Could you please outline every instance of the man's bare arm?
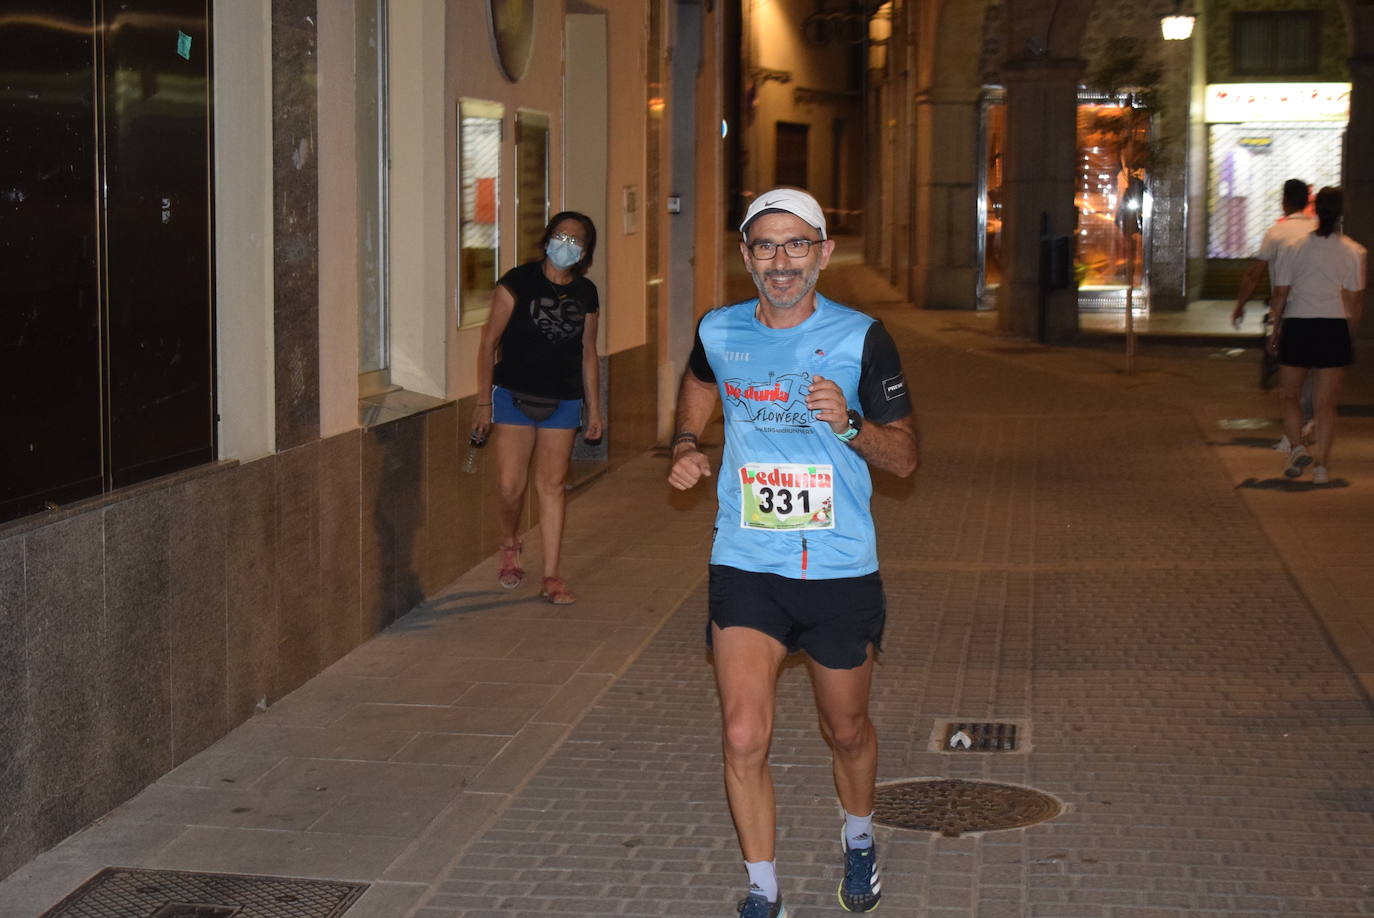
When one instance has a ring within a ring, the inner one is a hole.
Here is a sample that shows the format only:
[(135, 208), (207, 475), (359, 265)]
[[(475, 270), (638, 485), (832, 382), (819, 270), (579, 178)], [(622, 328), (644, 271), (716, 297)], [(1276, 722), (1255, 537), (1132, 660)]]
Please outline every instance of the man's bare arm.
[(1241, 279), (1235, 304), (1231, 318), (1233, 323), (1238, 326), (1242, 321), (1246, 304), (1253, 296), (1262, 278), (1267, 271), (1268, 263), (1261, 259), (1253, 259)]
[(909, 417), (899, 419), (888, 424), (864, 423), (856, 437), (850, 441), (850, 446), (873, 467), (903, 477), (911, 475), (918, 465), (919, 451), (913, 421)]
[(683, 374), (678, 394), (674, 437), (685, 434), (692, 435), (673, 442), (668, 482), (681, 491), (692, 487), (703, 477), (709, 477), (711, 473), (709, 459), (699, 450), (696, 438), (700, 436), (710, 419), (717, 396), (716, 386), (699, 380), (688, 368)]

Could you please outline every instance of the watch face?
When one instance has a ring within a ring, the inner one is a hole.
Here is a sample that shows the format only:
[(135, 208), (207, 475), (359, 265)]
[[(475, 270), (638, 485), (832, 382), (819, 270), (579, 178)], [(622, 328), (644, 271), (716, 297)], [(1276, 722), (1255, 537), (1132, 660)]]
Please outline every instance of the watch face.
[(534, 25), (533, 0), (487, 0), (488, 21), (494, 52), (503, 75), (511, 82), (518, 82), (525, 74), (530, 60)]

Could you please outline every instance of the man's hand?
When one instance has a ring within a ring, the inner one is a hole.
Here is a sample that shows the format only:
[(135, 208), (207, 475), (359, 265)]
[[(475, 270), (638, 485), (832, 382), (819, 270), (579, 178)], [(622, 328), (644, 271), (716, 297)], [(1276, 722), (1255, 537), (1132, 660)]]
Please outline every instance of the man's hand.
[(671, 486), (679, 490), (688, 490), (697, 484), (702, 478), (711, 476), (710, 460), (691, 443), (683, 443), (674, 448), (673, 459), (669, 472), (668, 481)]
[(1239, 301), (1235, 306), (1231, 315), (1231, 321), (1234, 328), (1239, 329), (1243, 321), (1245, 309), (1245, 301)]
[(845, 397), (838, 384), (819, 375), (813, 375), (807, 399), (807, 405), (817, 419), (827, 422), (834, 433), (840, 434), (849, 428), (848, 409)]

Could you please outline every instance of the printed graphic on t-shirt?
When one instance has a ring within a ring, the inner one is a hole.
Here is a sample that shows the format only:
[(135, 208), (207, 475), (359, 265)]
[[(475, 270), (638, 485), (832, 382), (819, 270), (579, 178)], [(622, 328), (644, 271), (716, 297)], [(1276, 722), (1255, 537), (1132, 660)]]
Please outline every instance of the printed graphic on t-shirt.
[(833, 499), (835, 486), (833, 465), (786, 463), (748, 463), (739, 469), (741, 496), (741, 528), (752, 529), (797, 531), (831, 529), (835, 528)]
[(771, 372), (763, 379), (732, 378), (723, 381), (724, 403), (731, 420), (744, 420), (771, 432), (812, 432), (813, 414), (806, 404), (811, 378), (808, 372), (796, 372), (777, 375)]
[(560, 295), (556, 301), (552, 297), (540, 296), (531, 302), (531, 317), (535, 326), (550, 343), (557, 344), (568, 340), (580, 334), (582, 311), (580, 302), (573, 296)]

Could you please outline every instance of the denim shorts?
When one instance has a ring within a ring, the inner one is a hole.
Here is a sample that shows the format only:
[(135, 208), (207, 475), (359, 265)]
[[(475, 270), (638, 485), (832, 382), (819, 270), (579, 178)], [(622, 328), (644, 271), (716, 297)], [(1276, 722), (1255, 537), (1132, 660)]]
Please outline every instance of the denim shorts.
[(583, 399), (561, 400), (557, 409), (549, 417), (539, 421), (534, 421), (522, 412), (514, 403), (510, 390), (500, 386), (494, 386), (492, 392), (492, 423), (548, 429), (566, 429), (575, 430), (581, 426)]

